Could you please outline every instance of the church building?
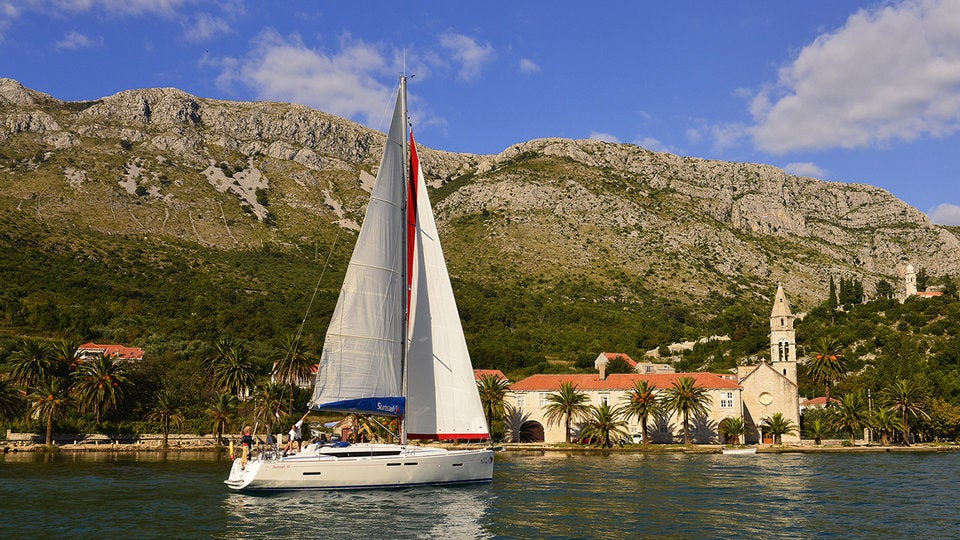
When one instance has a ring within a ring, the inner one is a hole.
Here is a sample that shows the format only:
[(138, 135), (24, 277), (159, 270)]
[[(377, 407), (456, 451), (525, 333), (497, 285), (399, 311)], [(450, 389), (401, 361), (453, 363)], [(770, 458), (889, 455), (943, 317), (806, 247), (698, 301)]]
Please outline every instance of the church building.
[[(799, 430), (800, 423), (799, 400), (799, 391), (797, 379), (797, 356), (794, 323), (796, 318), (785, 295), (782, 285), (778, 285), (770, 318), (770, 363), (763, 362), (754, 366), (739, 366), (738, 371), (738, 378), (741, 388), (741, 398), (743, 405), (743, 416), (747, 429), (744, 440), (749, 444), (772, 441), (762, 433), (762, 419), (779, 412)], [(783, 444), (795, 444), (800, 442), (800, 432), (789, 435), (782, 435)]]

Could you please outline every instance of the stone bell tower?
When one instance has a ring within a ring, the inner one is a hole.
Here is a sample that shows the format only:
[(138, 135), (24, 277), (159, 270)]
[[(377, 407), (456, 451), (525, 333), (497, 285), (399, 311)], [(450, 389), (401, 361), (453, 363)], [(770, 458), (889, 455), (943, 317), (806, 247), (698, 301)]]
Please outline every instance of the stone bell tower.
[(795, 384), (797, 383), (797, 357), (794, 325), (795, 317), (792, 313), (789, 303), (785, 296), (782, 284), (778, 284), (770, 319), (770, 330), (771, 356), (772, 366), (776, 371)]

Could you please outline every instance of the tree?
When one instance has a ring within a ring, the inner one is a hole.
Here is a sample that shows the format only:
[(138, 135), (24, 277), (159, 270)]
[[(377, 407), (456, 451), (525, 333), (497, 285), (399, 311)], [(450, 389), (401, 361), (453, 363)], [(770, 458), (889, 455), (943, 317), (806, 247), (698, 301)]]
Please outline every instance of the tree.
[(611, 408), (608, 403), (603, 403), (598, 407), (590, 407), (587, 417), (581, 428), (580, 434), (582, 439), (590, 440), (593, 444), (608, 448), (613, 446), (613, 440), (621, 440), (628, 436), (625, 428), (627, 423), (623, 418), (623, 410)]
[(317, 364), (317, 359), (306, 347), (299, 335), (286, 335), (273, 367), (273, 374), (276, 382), (289, 384), (290, 395), (289, 400), (289, 409), (293, 410), (296, 387), (305, 382), (309, 382), (312, 370)]
[(129, 382), (127, 377), (125, 365), (119, 360), (109, 356), (100, 356), (80, 364), (74, 376), (73, 390), (81, 407), (85, 411), (94, 410), (98, 425), (101, 421), (103, 412), (108, 412), (116, 408), (118, 404), (122, 399)]
[(903, 427), (902, 421), (896, 410), (889, 408), (882, 407), (872, 412), (874, 413), (870, 421), (871, 425), (879, 432), (881, 444), (885, 446), (890, 445), (891, 434), (897, 431), (902, 431)]
[(50, 347), (42, 342), (25, 340), (20, 342), (17, 348), (10, 357), (9, 364), (12, 368), (10, 373), (14, 382), (24, 387), (31, 387), (40, 385), (47, 379), (54, 376), (55, 367), (52, 353)]
[(77, 352), (79, 347), (77, 343), (66, 340), (62, 340), (53, 345), (51, 352), (51, 357), (54, 365), (53, 370), (56, 376), (67, 378), (74, 370), (78, 364)]
[(609, 360), (605, 369), (607, 374), (620, 374), (633, 373), (634, 369), (628, 362), (623, 355), (618, 354), (613, 359)]
[(493, 430), (493, 421), (504, 419), (506, 411), (506, 395), (509, 385), (508, 381), (494, 374), (485, 374), (477, 381), (477, 385), (480, 398), (485, 417), (487, 421), (488, 429), (492, 436)]
[(916, 274), (916, 283), (918, 291), (926, 291), (928, 286), (929, 278), (928, 274), (924, 267), (920, 267)]
[(888, 281), (881, 279), (877, 284), (876, 289), (876, 293), (879, 298), (889, 299), (894, 296), (894, 290), (892, 285)]
[(255, 388), (253, 396), (255, 418), (267, 426), (268, 438), (273, 434), (273, 427), (276, 420), (287, 415), (289, 411), (284, 410), (283, 404), (283, 397), (285, 390), (284, 384), (268, 382)]
[(183, 419), (181, 412), (183, 405), (182, 397), (177, 393), (167, 388), (163, 388), (156, 394), (154, 405), (151, 411), (147, 416), (148, 420), (161, 422), (163, 430), (163, 448), (168, 448), (168, 439), (171, 422), (182, 423)]
[(740, 445), (740, 437), (746, 433), (746, 426), (742, 417), (727, 417), (720, 421), (718, 428), (719, 431), (724, 437), (725, 442), (735, 445)]
[(69, 408), (73, 406), (73, 402), (70, 396), (69, 386), (64, 379), (53, 377), (41, 381), (29, 396), (32, 403), (30, 412), (46, 420), (46, 435), (45, 444), (49, 446), (52, 442), (52, 435), (53, 421), (63, 416)]
[(227, 426), (232, 422), (235, 417), (239, 401), (234, 395), (226, 392), (220, 392), (210, 402), (206, 411), (213, 421), (213, 431), (217, 437), (218, 444), (223, 444), (223, 433)]
[(850, 436), (850, 441), (851, 445), (855, 444), (855, 438), (858, 432), (862, 432), (864, 428), (869, 426), (870, 414), (867, 405), (867, 401), (862, 391), (858, 391), (844, 394), (831, 410), (830, 415), (830, 422), (833, 428), (838, 431), (847, 431)]
[(706, 389), (696, 386), (696, 378), (685, 376), (677, 379), (670, 389), (665, 390), (664, 406), (669, 410), (681, 413), (683, 418), (684, 445), (690, 445), (691, 441), (689, 431), (689, 419), (691, 415), (706, 415), (708, 411), (707, 407), (712, 401)]
[(642, 444), (649, 444), (648, 431), (647, 423), (650, 416), (655, 415), (661, 410), (661, 404), (659, 399), (655, 393), (656, 385), (645, 379), (640, 379), (635, 382), (634, 386), (629, 392), (627, 397), (628, 401), (624, 408), (625, 415), (629, 418), (631, 416), (636, 416), (640, 422), (641, 426), (642, 440)]
[(561, 383), (559, 390), (546, 396), (548, 403), (544, 410), (545, 418), (551, 425), (556, 424), (563, 420), (565, 428), (565, 439), (566, 443), (571, 443), (571, 421), (581, 419), (589, 413), (589, 397), (585, 394), (576, 390), (576, 385), (567, 381)]
[(836, 285), (833, 276), (830, 276), (829, 287), (827, 303), (829, 309), (831, 313), (832, 318), (834, 313), (838, 306), (838, 302)]
[(25, 403), (20, 391), (10, 381), (0, 378), (0, 421), (10, 421), (22, 414), (25, 408)]
[(910, 418), (930, 418), (924, 410), (926, 398), (922, 388), (913, 381), (899, 378), (888, 387), (882, 390), (880, 396), (889, 408), (900, 414), (903, 440), (906, 445), (910, 445)]
[(823, 418), (818, 417), (811, 420), (806, 428), (805, 433), (806, 437), (814, 439), (816, 445), (819, 446), (822, 444), (822, 439), (831, 435), (832, 435), (832, 430), (827, 421)]
[(763, 418), (761, 422), (765, 429), (763, 430), (773, 435), (773, 444), (782, 444), (782, 435), (787, 435), (796, 434), (798, 426), (790, 419), (784, 418), (783, 413), (777, 412), (768, 417)]
[(816, 342), (812, 356), (808, 362), (807, 366), (811, 376), (817, 382), (824, 384), (826, 401), (826, 407), (831, 407), (830, 389), (833, 382), (841, 377), (846, 372), (845, 361), (840, 351), (841, 347), (839, 342), (835, 338), (827, 337), (821, 337)]
[(227, 350), (223, 359), (217, 362), (214, 367), (214, 382), (220, 389), (231, 392), (241, 398), (247, 396), (255, 383), (257, 369), (243, 345), (235, 345)]

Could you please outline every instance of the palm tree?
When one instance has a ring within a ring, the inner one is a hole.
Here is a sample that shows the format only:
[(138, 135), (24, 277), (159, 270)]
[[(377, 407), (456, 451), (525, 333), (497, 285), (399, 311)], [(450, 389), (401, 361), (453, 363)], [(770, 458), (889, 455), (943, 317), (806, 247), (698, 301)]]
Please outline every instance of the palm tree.
[(821, 418), (812, 419), (806, 429), (806, 436), (809, 438), (813, 438), (817, 446), (822, 445), (822, 439), (832, 434), (832, 431), (827, 423)]
[(706, 389), (696, 386), (696, 378), (685, 376), (677, 379), (670, 388), (665, 391), (663, 405), (669, 410), (681, 413), (683, 418), (684, 445), (690, 445), (691, 441), (689, 430), (689, 419), (691, 415), (706, 415), (708, 411), (708, 406), (712, 401)]
[(611, 447), (613, 440), (620, 440), (625, 438), (629, 435), (625, 429), (627, 421), (623, 419), (624, 415), (623, 410), (611, 408), (608, 403), (603, 403), (598, 407), (594, 406), (589, 408), (589, 414), (580, 431), (581, 437), (590, 440), (595, 444), (604, 447)]
[(903, 425), (902, 420), (898, 413), (895, 409), (887, 407), (881, 407), (873, 412), (871, 423), (875, 429), (879, 432), (882, 445), (886, 446), (890, 444), (891, 435), (897, 431), (903, 431)]
[(206, 411), (213, 421), (213, 431), (216, 435), (218, 444), (223, 444), (223, 433), (228, 425), (232, 422), (236, 414), (238, 403), (238, 399), (232, 394), (225, 392), (220, 392), (211, 401), (206, 410)]
[(289, 384), (290, 392), (289, 407), (292, 411), (296, 386), (309, 381), (312, 369), (317, 365), (317, 358), (307, 349), (300, 336), (296, 335), (287, 335), (284, 339), (273, 368), (273, 375), (276, 382)]
[(649, 444), (648, 431), (647, 423), (650, 416), (655, 415), (661, 410), (661, 404), (659, 399), (655, 393), (656, 385), (645, 379), (640, 379), (635, 382), (634, 386), (630, 391), (627, 397), (628, 401), (624, 408), (625, 413), (627, 417), (636, 416), (641, 424), (642, 444)]
[(96, 358), (80, 364), (74, 376), (73, 390), (83, 410), (88, 411), (92, 409), (95, 413), (97, 424), (101, 422), (103, 412), (108, 412), (115, 409), (124, 396), (125, 391), (129, 384), (124, 363), (116, 358), (101, 355)]
[(720, 421), (718, 428), (720, 433), (724, 435), (726, 441), (733, 439), (732, 445), (740, 445), (740, 437), (746, 433), (746, 425), (742, 417), (727, 417)]
[(797, 433), (797, 425), (790, 419), (784, 418), (783, 413), (777, 412), (768, 417), (762, 419), (761, 421), (767, 432), (773, 435), (774, 440), (774, 444), (782, 444), (782, 435), (789, 435)]
[(250, 389), (255, 385), (257, 368), (245, 348), (241, 345), (235, 345), (225, 352), (225, 357), (214, 366), (214, 382), (220, 389), (231, 392), (241, 398), (248, 396)]
[(233, 338), (227, 337), (218, 337), (214, 343), (214, 350), (211, 354), (207, 356), (201, 361), (201, 365), (207, 374), (214, 375), (217, 370), (217, 366), (225, 360), (231, 350), (240, 345)]
[(486, 374), (477, 381), (477, 386), (485, 417), (487, 421), (488, 429), (492, 436), (493, 430), (493, 421), (504, 419), (506, 412), (506, 396), (509, 386), (508, 381), (494, 374)]
[(62, 417), (73, 404), (70, 394), (69, 385), (61, 378), (52, 377), (41, 381), (29, 397), (32, 403), (31, 408), (31, 413), (45, 419), (47, 423), (45, 444), (49, 446), (52, 442), (52, 429), (54, 419)]
[(272, 429), (276, 420), (287, 415), (289, 411), (284, 410), (284, 400), (283, 400), (285, 389), (284, 384), (268, 382), (256, 387), (253, 395), (254, 405), (254, 412), (256, 419), (267, 426), (268, 438), (273, 433)]
[(589, 398), (585, 393), (577, 391), (575, 385), (568, 381), (564, 381), (557, 392), (551, 393), (546, 396), (548, 403), (544, 410), (544, 416), (550, 425), (557, 424), (563, 419), (565, 430), (565, 439), (566, 443), (571, 443), (571, 424), (573, 420), (579, 420), (587, 414), (590, 408), (588, 404)]
[(862, 391), (844, 394), (831, 410), (831, 421), (832, 427), (838, 431), (847, 431), (850, 436), (850, 441), (851, 445), (855, 444), (855, 437), (857, 432), (861, 432), (865, 427), (869, 426), (870, 414), (867, 405), (867, 401)]
[(5, 379), (0, 379), (0, 420), (5, 421), (12, 420), (24, 412), (25, 406), (25, 402), (20, 390), (14, 386), (11, 382)]
[(53, 345), (51, 352), (54, 366), (54, 371), (58, 376), (66, 378), (72, 373), (79, 363), (77, 356), (78, 348), (78, 343), (66, 340), (62, 340)]
[(156, 394), (154, 406), (151, 411), (147, 416), (148, 420), (161, 422), (163, 427), (163, 448), (167, 448), (171, 422), (182, 424), (183, 418), (181, 414), (181, 409), (183, 405), (183, 401), (180, 394), (167, 388), (163, 388)]
[(23, 387), (30, 387), (39, 385), (46, 379), (55, 375), (55, 367), (51, 349), (46, 343), (25, 340), (20, 342), (16, 350), (10, 356), (9, 364), (12, 368), (10, 373), (13, 381)]
[(923, 409), (926, 397), (921, 387), (913, 381), (897, 378), (894, 383), (881, 391), (881, 398), (887, 403), (889, 408), (899, 413), (901, 418), (902, 434), (904, 444), (909, 445), (910, 437), (910, 418), (930, 418)]
[(839, 341), (834, 338), (826, 337), (821, 337), (816, 342), (812, 356), (807, 364), (811, 377), (816, 381), (825, 385), (826, 408), (831, 406), (830, 391), (833, 382), (838, 379), (846, 372), (845, 361), (841, 353), (841, 347)]

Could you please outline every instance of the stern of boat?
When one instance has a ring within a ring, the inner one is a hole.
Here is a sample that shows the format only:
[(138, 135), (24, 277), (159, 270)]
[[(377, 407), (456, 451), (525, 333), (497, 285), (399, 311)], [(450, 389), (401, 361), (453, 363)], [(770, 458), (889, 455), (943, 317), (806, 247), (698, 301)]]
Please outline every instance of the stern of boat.
[(248, 460), (245, 468), (241, 469), (241, 460), (238, 458), (233, 462), (228, 479), (224, 480), (225, 484), (232, 489), (237, 490), (241, 490), (250, 484), (254, 479), (263, 462), (259, 459)]

